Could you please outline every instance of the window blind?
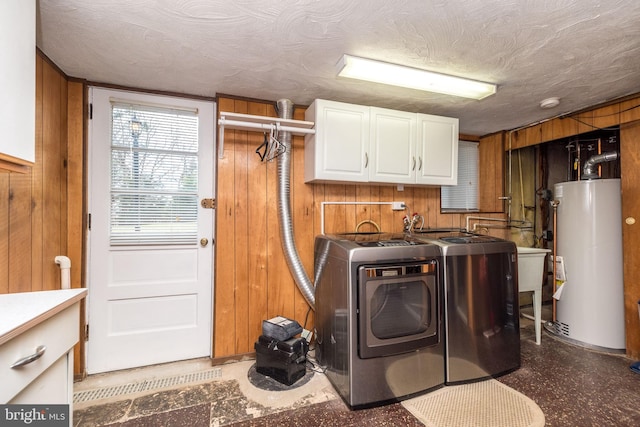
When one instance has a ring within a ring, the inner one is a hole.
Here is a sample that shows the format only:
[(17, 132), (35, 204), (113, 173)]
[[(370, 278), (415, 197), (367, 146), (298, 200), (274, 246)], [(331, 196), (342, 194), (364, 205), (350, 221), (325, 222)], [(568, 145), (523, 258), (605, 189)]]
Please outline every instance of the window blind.
[(197, 244), (198, 178), (198, 118), (196, 112), (151, 106), (112, 102), (111, 169), (110, 244), (114, 246), (131, 245), (144, 245)]
[(478, 164), (478, 143), (467, 141), (459, 141), (458, 152), (458, 184), (455, 186), (441, 186), (441, 207), (442, 211), (478, 211), (478, 179), (479, 175)]

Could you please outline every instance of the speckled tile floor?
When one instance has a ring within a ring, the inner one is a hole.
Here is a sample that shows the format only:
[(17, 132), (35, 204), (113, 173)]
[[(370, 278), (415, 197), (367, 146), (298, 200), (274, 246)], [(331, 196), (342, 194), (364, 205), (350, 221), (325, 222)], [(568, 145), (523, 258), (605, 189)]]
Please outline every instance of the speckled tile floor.
[[(131, 395), (116, 396), (109, 399), (76, 404), (74, 408), (74, 426), (165, 427), (184, 426), (203, 427), (229, 425), (240, 427), (305, 426), (422, 426), (413, 416), (398, 403), (369, 409), (351, 410), (338, 398), (323, 374), (308, 374), (295, 389), (280, 392), (256, 389), (247, 378), (254, 361), (245, 361), (221, 366), (222, 374), (219, 379)], [(522, 330), (522, 367), (516, 371), (498, 378), (499, 381), (521, 392), (536, 402), (545, 414), (546, 426), (640, 426), (640, 375), (629, 370), (630, 360), (621, 355), (600, 353), (569, 344), (543, 331), (541, 346), (535, 344), (533, 326), (530, 321)], [(88, 379), (76, 385), (76, 390), (107, 383), (116, 375)], [(143, 369), (138, 375), (144, 375)]]

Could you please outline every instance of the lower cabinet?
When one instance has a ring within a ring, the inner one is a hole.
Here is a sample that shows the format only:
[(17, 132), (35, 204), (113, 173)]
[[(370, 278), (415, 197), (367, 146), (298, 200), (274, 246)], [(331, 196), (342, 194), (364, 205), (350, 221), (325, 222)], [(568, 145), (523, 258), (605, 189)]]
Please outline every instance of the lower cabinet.
[(38, 377), (15, 396), (9, 403), (14, 404), (70, 404), (73, 391), (73, 352), (71, 351), (61, 357), (48, 368)]
[[(79, 339), (80, 302), (76, 302), (52, 316), (3, 343), (0, 347), (0, 376), (2, 383), (0, 390), (0, 402), (15, 404), (72, 404), (73, 388), (73, 348)], [(70, 417), (72, 411), (70, 406)]]

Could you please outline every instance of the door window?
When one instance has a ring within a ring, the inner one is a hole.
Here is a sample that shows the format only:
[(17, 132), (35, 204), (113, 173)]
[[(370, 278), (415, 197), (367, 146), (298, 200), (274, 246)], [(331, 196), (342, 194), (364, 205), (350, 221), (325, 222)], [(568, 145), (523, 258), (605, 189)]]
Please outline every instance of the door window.
[(111, 246), (163, 244), (197, 244), (198, 182), (198, 118), (195, 111), (177, 110), (166, 108), (112, 102), (110, 220), (110, 242)]

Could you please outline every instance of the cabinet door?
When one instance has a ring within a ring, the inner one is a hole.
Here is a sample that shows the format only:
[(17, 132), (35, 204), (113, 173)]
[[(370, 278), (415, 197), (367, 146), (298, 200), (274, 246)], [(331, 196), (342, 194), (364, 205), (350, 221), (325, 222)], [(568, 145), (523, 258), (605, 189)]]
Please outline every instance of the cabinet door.
[(315, 122), (315, 134), (305, 136), (305, 182), (328, 180), (333, 181), (356, 182), (367, 182), (368, 178), (369, 116), (369, 107), (323, 100), (316, 100), (307, 110), (305, 114), (306, 120)]
[(417, 114), (418, 129), (417, 134), (418, 170), (416, 182), (420, 184), (439, 185), (457, 185), (458, 141), (458, 119), (424, 114)]
[(371, 125), (370, 129), (371, 135), (369, 180), (373, 182), (400, 183), (415, 183), (415, 177), (417, 161), (415, 153), (416, 123), (416, 114), (412, 113), (371, 107)]
[(31, 165), (35, 160), (35, 45), (36, 11), (35, 0), (2, 0), (0, 4), (0, 91), (3, 99), (0, 105), (0, 129), (2, 129), (2, 138), (0, 138), (0, 162), (6, 162), (18, 165)]

